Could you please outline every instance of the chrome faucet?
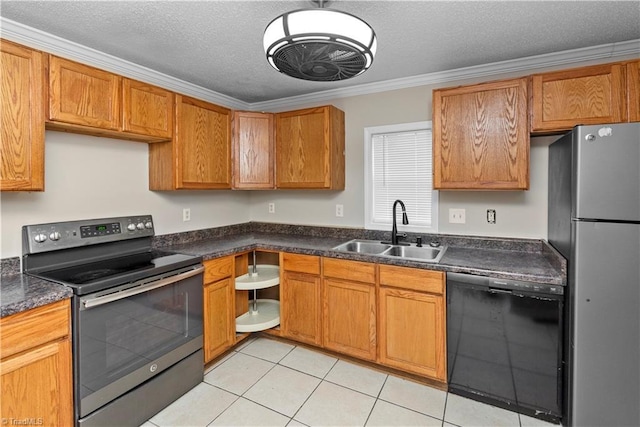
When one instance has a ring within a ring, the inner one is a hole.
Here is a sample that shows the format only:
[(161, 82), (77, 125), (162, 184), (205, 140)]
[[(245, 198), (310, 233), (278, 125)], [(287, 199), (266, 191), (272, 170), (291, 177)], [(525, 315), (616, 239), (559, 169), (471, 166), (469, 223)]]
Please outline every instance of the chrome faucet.
[(393, 210), (393, 222), (391, 236), (391, 245), (398, 245), (398, 235), (396, 221), (396, 208), (397, 204), (400, 204), (402, 209), (402, 223), (407, 226), (409, 223), (404, 203), (399, 199), (394, 202), (392, 210)]

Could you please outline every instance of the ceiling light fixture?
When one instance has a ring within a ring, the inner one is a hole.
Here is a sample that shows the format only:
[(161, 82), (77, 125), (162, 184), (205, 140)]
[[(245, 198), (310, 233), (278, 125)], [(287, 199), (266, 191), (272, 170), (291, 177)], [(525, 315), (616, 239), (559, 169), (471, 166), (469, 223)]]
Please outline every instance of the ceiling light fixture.
[(347, 79), (361, 74), (371, 66), (376, 51), (377, 43), (375, 32), (368, 24), (354, 15), (333, 10), (323, 9), (324, 0), (315, 0), (320, 5), (319, 9), (305, 9), (288, 12), (274, 19), (265, 29), (263, 42), (267, 59), (271, 66), (280, 72), (296, 78), (314, 81), (335, 81)]

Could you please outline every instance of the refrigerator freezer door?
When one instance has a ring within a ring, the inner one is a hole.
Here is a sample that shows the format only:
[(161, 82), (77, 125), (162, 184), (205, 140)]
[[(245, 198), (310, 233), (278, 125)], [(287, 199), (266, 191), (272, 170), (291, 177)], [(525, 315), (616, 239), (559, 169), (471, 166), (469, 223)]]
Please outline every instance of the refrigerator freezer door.
[(572, 426), (640, 426), (640, 420), (640, 316), (640, 224), (628, 224), (575, 221), (573, 225), (575, 234), (574, 259), (570, 281), (572, 288), (571, 303), (574, 310), (573, 325), (573, 379), (571, 387), (571, 397)]
[(588, 126), (576, 126), (573, 139), (574, 161), (573, 167), (574, 173), (573, 185), (575, 197), (572, 212), (572, 218), (582, 218), (629, 221), (640, 221), (640, 123)]

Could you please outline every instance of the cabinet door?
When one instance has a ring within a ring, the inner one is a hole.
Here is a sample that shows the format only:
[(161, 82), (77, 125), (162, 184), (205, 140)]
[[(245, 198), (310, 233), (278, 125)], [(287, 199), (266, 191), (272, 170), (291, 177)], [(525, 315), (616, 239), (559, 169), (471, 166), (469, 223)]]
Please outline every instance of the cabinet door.
[(114, 74), (53, 56), (49, 55), (49, 103), (48, 120), (106, 129), (115, 130), (120, 130), (120, 112), (121, 104), (120, 95), (121, 77)]
[(640, 121), (640, 60), (634, 62), (628, 63), (626, 71), (627, 75), (627, 92), (628, 114), (628, 122), (636, 122)]
[(266, 113), (234, 112), (233, 125), (233, 145), (234, 153), (233, 172), (234, 188), (241, 189), (275, 189), (274, 176), (274, 118), (273, 114)]
[(522, 190), (529, 188), (529, 134), (527, 100), (527, 79), (523, 78), (447, 89), (435, 90), (433, 94), (433, 153), (434, 189), (477, 189)]
[(376, 357), (376, 300), (374, 284), (368, 284), (335, 279), (324, 278), (323, 283), (323, 343), (324, 347), (346, 354), (364, 359), (375, 361)]
[(152, 136), (171, 138), (173, 134), (173, 123), (174, 93), (151, 85), (124, 78), (122, 83), (123, 103), (123, 131)]
[(321, 107), (276, 114), (276, 185), (280, 188), (307, 188), (330, 189), (344, 189), (344, 113), (334, 107), (326, 106)]
[(205, 363), (209, 362), (232, 346), (235, 342), (235, 320), (234, 313), (235, 307), (233, 282), (231, 278), (227, 278), (204, 286), (204, 343)]
[(567, 131), (579, 124), (618, 123), (626, 119), (624, 114), (625, 100), (625, 86), (623, 70), (623, 64), (607, 64), (533, 75), (532, 79), (531, 132), (554, 132)]
[(1, 415), (3, 421), (14, 420), (32, 420), (32, 425), (51, 426), (73, 426), (72, 382), (71, 367), (71, 354), (69, 338), (35, 348), (4, 360), (0, 363), (1, 383)]
[(322, 341), (321, 332), (321, 297), (320, 276), (311, 274), (286, 271), (282, 272), (281, 290), (281, 328), (283, 336), (299, 341), (315, 345), (321, 345)]
[(444, 297), (410, 291), (381, 287), (379, 293), (379, 326), (380, 333), (379, 340), (379, 359), (380, 363), (441, 381), (446, 381), (446, 369), (445, 320)]
[(1, 93), (0, 104), (1, 128), (1, 147), (0, 156), (2, 160), (0, 168), (0, 190), (25, 191), (44, 191), (44, 114), (42, 53), (7, 41), (2, 40), (0, 44), (1, 59), (0, 64)]
[(176, 130), (174, 138), (174, 153), (176, 160), (176, 188), (193, 189), (212, 189), (231, 188), (231, 147), (230, 110), (215, 105), (176, 94)]

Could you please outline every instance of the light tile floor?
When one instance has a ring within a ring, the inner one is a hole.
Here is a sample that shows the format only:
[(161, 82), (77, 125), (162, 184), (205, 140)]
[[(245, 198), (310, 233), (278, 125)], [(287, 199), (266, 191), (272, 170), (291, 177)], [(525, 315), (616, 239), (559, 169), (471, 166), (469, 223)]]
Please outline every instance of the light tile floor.
[(434, 426), (443, 427), (459, 426), (558, 427), (553, 424), (481, 403), (329, 356), (319, 352), (269, 339), (259, 337), (249, 339), (207, 371), (203, 382), (145, 423), (142, 427), (205, 426)]

